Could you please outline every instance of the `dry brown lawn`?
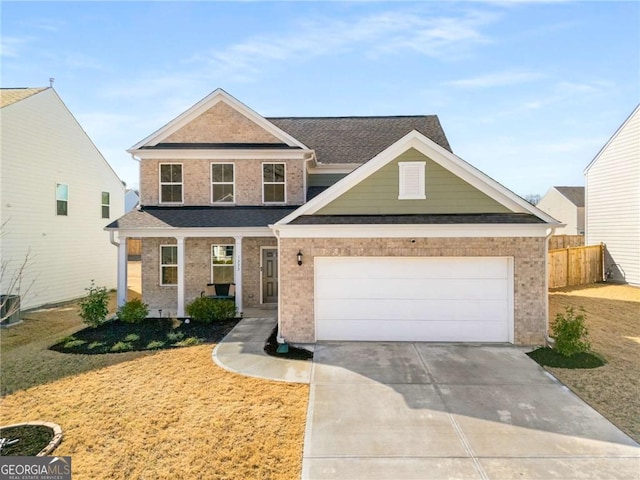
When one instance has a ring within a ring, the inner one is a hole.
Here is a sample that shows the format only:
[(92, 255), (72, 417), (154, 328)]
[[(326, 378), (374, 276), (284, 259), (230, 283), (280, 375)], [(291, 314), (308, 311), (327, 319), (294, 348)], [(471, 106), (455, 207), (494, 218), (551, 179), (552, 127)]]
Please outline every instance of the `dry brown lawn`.
[(565, 306), (572, 306), (576, 309), (584, 307), (593, 351), (605, 358), (607, 365), (596, 369), (580, 370), (563, 369), (546, 367), (554, 375), (588, 403), (635, 440), (640, 442), (640, 288), (623, 285), (599, 284), (582, 287), (567, 287), (550, 292), (550, 323), (554, 320), (557, 313), (564, 313)]
[(308, 385), (290, 384), (248, 378), (222, 370), (211, 360), (212, 344), (152, 353), (138, 352), (90, 356), (60, 354), (46, 349), (59, 338), (81, 328), (80, 321), (68, 312), (66, 321), (59, 320), (67, 310), (42, 313), (58, 320), (49, 322), (44, 318), (26, 320), (24, 324), (2, 331), (2, 374), (6, 367), (12, 375), (32, 379), (14, 381), (11, 390), (0, 402), (0, 425), (33, 420), (45, 420), (57, 423), (63, 428), (64, 438), (55, 455), (72, 455), (74, 479), (112, 478), (117, 479), (215, 478), (220, 479), (288, 479), (300, 476), (308, 393)]

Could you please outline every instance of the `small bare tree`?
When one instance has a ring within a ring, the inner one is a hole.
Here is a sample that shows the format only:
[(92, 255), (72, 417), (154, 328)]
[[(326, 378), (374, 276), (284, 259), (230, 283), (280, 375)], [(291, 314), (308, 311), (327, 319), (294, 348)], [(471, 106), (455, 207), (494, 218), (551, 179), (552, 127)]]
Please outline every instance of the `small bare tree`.
[[(0, 262), (0, 324), (15, 314), (20, 308), (20, 302), (11, 301), (13, 295), (19, 295), (23, 298), (29, 293), (35, 282), (35, 278), (25, 283), (25, 275), (28, 267), (32, 259), (32, 251), (28, 249), (22, 261), (18, 267), (10, 271), (10, 261), (3, 258)], [(0, 239), (6, 230), (7, 220), (0, 226)]]
[(541, 195), (539, 194), (528, 194), (524, 196), (525, 200), (532, 205), (537, 205), (541, 199)]

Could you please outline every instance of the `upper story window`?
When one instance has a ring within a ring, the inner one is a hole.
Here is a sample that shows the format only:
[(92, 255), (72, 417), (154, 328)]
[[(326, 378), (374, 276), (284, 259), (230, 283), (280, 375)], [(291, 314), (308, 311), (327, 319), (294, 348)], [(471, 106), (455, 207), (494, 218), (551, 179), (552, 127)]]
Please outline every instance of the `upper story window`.
[(283, 203), (287, 200), (285, 194), (286, 186), (285, 175), (286, 171), (284, 163), (263, 163), (263, 203)]
[(102, 218), (107, 219), (110, 217), (110, 196), (109, 192), (102, 192), (101, 197), (101, 210)]
[(399, 192), (398, 199), (426, 199), (425, 188), (425, 170), (426, 162), (399, 162)]
[(162, 286), (177, 285), (178, 265), (177, 257), (178, 257), (177, 245), (160, 245), (160, 283)]
[(68, 216), (68, 184), (56, 184), (56, 214), (60, 216)]
[(232, 203), (235, 201), (234, 192), (234, 163), (211, 163), (211, 180), (212, 184), (211, 191), (211, 195), (212, 203)]
[(183, 179), (182, 164), (160, 164), (160, 203), (183, 203)]

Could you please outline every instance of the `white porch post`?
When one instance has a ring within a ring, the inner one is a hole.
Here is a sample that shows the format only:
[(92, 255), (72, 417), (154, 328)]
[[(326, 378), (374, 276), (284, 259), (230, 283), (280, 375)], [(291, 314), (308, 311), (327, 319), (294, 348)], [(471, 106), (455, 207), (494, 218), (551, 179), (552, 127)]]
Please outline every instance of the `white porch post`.
[(235, 257), (234, 262), (236, 271), (234, 277), (235, 277), (236, 291), (236, 304), (237, 310), (239, 315), (242, 316), (243, 306), (243, 297), (242, 274), (242, 237), (239, 236), (234, 237), (235, 241)]
[(177, 317), (185, 317), (185, 241), (184, 237), (177, 237), (177, 259), (178, 263), (177, 268)]
[(119, 236), (118, 252), (117, 275), (117, 306), (119, 307), (125, 304), (127, 300), (127, 296), (128, 260), (127, 237), (123, 236)]

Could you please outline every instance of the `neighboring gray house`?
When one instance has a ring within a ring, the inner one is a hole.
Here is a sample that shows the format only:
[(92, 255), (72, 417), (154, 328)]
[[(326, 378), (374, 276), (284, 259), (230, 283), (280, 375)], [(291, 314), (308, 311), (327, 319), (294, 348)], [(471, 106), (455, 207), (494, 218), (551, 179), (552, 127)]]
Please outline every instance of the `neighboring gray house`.
[(605, 275), (608, 280), (620, 281), (635, 285), (640, 285), (640, 104), (605, 145), (585, 170), (586, 188), (586, 245), (603, 242), (606, 246), (605, 267)]
[(567, 226), (556, 229), (555, 235), (584, 235), (585, 210), (584, 187), (578, 186), (553, 186), (535, 206), (566, 225)]
[[(53, 88), (2, 88), (0, 92), (1, 143), (0, 148), (0, 223), (2, 227), (0, 238), (0, 261), (4, 270), (0, 278), (0, 294), (20, 295), (22, 309), (64, 301), (85, 295), (93, 279), (98, 286), (116, 287), (116, 252), (103, 226), (124, 214), (124, 186), (120, 180)], [(10, 285), (17, 274), (21, 277), (21, 285)], [(28, 256), (28, 261), (22, 274), (20, 268)]]

